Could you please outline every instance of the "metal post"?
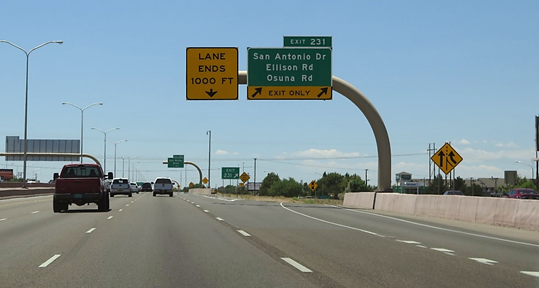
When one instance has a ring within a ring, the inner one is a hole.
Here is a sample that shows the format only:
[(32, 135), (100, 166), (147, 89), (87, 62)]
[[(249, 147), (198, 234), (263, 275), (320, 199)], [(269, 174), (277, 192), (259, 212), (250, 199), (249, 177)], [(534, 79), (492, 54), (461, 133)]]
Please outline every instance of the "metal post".
[(257, 158), (254, 158), (254, 175), (253, 190), (253, 195), (255, 195), (256, 191), (256, 162)]
[(29, 57), (32, 52), (37, 49), (51, 43), (63, 44), (63, 41), (49, 41), (35, 47), (27, 52), (20, 47), (8, 41), (4, 40), (0, 40), (0, 43), (6, 43), (24, 52), (26, 56), (26, 70), (25, 93), (25, 114), (24, 119), (25, 117), (24, 124), (24, 142), (23, 165), (23, 181), (22, 187), (27, 188), (26, 184), (27, 164), (28, 141), (27, 137), (28, 117), (28, 100), (29, 66)]
[(210, 180), (211, 182), (211, 130), (209, 130), (205, 133), (208, 135), (209, 135), (209, 152), (208, 161), (208, 187), (211, 187)]

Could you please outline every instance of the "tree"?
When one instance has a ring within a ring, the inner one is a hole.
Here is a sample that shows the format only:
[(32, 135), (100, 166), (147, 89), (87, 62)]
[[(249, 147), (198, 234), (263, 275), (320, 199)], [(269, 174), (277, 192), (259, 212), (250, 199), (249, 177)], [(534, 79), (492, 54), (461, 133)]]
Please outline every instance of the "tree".
[(287, 178), (289, 179), (284, 179), (274, 183), (268, 191), (270, 196), (278, 196), (291, 197), (304, 196), (303, 186), (292, 178)]
[(269, 191), (274, 184), (281, 181), (278, 175), (272, 172), (270, 172), (263, 180), (260, 187), (259, 191), (259, 195), (262, 196), (264, 196), (269, 195)]
[(327, 195), (334, 198), (338, 198), (338, 194), (343, 192), (346, 184), (343, 183), (344, 176), (338, 173), (333, 172), (328, 174), (324, 172), (323, 177), (318, 181), (318, 185), (317, 194), (322, 196)]

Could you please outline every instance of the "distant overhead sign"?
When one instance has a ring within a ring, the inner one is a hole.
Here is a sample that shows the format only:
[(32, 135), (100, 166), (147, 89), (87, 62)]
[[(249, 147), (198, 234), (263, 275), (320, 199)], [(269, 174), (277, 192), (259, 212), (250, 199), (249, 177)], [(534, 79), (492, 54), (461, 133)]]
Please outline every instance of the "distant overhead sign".
[(331, 58), (332, 54), (330, 48), (248, 48), (248, 62), (247, 97), (251, 100), (330, 100), (332, 97), (332, 68)]
[(184, 166), (184, 155), (173, 155), (173, 157), (172, 158), (168, 158), (167, 164), (168, 166), (168, 168), (183, 168)]
[(431, 159), (445, 174), (449, 174), (463, 159), (453, 148), (449, 143), (445, 143), (445, 145), (436, 152), (431, 158)]
[(237, 47), (208, 47), (204, 48), (198, 47), (188, 47), (186, 51), (187, 56), (186, 63), (186, 82), (186, 96), (187, 100), (238, 100), (238, 51)]

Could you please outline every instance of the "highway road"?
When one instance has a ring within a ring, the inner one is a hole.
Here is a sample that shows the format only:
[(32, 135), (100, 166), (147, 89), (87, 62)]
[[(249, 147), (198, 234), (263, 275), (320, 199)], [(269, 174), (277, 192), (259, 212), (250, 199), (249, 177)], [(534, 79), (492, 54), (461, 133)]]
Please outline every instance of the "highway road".
[(111, 211), (97, 213), (97, 205), (71, 206), (68, 212), (52, 213), (52, 196), (43, 196), (0, 200), (0, 287), (415, 287), (539, 287), (539, 233), (474, 224), (456, 225), (452, 222), (382, 214), (373, 211), (332, 206), (265, 202), (177, 193), (171, 198), (167, 196), (152, 197), (151, 193), (139, 193), (130, 198), (122, 196), (111, 198)]

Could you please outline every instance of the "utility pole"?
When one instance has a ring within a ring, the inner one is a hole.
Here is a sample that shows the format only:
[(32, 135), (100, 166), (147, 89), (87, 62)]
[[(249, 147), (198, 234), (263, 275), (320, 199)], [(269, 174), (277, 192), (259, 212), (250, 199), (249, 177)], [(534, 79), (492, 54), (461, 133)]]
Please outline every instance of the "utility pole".
[(253, 195), (255, 195), (256, 191), (256, 162), (257, 158), (254, 158), (254, 176), (253, 191)]

